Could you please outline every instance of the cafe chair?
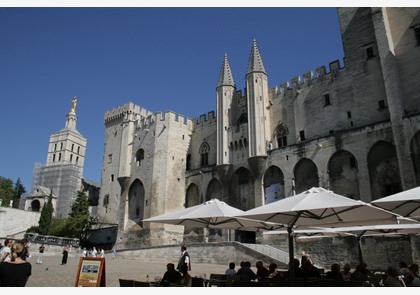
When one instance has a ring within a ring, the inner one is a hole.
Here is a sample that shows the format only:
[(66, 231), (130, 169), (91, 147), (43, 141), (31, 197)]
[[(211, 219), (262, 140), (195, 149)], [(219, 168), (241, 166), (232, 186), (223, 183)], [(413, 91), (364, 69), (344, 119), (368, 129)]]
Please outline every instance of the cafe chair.
[(150, 282), (138, 281), (134, 280), (134, 287), (150, 287)]
[(119, 280), (120, 287), (134, 287), (134, 280), (120, 279)]

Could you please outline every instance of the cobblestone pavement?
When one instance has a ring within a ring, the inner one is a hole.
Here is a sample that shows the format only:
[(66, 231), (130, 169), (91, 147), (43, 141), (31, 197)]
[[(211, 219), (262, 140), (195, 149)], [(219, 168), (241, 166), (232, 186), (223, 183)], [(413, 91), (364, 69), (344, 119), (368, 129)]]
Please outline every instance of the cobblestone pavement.
[[(61, 255), (57, 256), (43, 256), (43, 264), (36, 264), (37, 257), (35, 255), (28, 260), (32, 265), (32, 273), (26, 285), (28, 287), (73, 287), (75, 283), (77, 274), (80, 257), (76, 256), (70, 256), (66, 265), (61, 265)], [(105, 255), (105, 278), (107, 287), (119, 287), (119, 278), (132, 279), (143, 281), (147, 280), (147, 276), (149, 276), (149, 280), (154, 282), (155, 278), (161, 278), (166, 270), (166, 264), (170, 262), (175, 264), (178, 262), (174, 261), (150, 262), (138, 259), (130, 259), (126, 257), (116, 257), (114, 260), (111, 255)], [(228, 266), (228, 261), (226, 265), (200, 264), (196, 264), (192, 263), (192, 267), (191, 276), (204, 277), (208, 278), (211, 273), (224, 273)]]

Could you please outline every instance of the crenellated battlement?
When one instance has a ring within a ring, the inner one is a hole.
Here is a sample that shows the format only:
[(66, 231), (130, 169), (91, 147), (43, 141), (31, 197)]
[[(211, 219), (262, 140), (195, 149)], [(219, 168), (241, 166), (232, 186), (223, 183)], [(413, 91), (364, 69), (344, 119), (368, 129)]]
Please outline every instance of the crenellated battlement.
[(132, 103), (133, 102), (129, 102), (116, 108), (110, 110), (106, 112), (104, 116), (104, 120), (105, 124), (115, 121), (123, 120), (126, 118), (133, 116), (139, 119), (138, 117), (145, 118), (149, 117), (149, 116), (153, 115), (153, 112), (147, 110), (139, 106)]
[(216, 116), (214, 112), (215, 111), (211, 111), (207, 113), (207, 117), (206, 114), (202, 114), (199, 118), (200, 119), (194, 117), (193, 122), (195, 126), (199, 125), (199, 127), (202, 127), (206, 125), (209, 125), (215, 122), (216, 120)]
[(340, 71), (345, 67), (340, 67), (340, 63), (338, 59), (329, 64), (329, 72), (326, 71), (326, 67), (324, 66), (317, 67), (315, 71), (315, 76), (312, 71), (307, 72), (303, 74), (303, 81), (301, 80), (301, 76), (296, 76), (291, 79), (291, 85), (288, 81), (280, 84), (279, 92), (276, 94), (281, 93), (285, 94), (289, 91), (301, 90), (316, 83), (321, 83), (327, 81), (333, 82), (340, 77)]
[(166, 111), (164, 112), (159, 112), (155, 113), (155, 118), (156, 122), (160, 122), (169, 125), (169, 123), (176, 123), (181, 125), (185, 125), (190, 131), (193, 125), (193, 120), (189, 118), (185, 118), (184, 115), (178, 114), (172, 111)]

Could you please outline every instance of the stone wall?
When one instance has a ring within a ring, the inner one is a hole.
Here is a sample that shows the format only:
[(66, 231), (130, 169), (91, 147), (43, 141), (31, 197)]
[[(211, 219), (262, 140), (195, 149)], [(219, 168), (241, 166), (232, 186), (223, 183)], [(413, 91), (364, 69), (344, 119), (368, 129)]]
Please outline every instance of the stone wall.
[(0, 238), (12, 238), (21, 239), (28, 228), (34, 226), (38, 226), (38, 222), (40, 217), (40, 212), (36, 212), (26, 211), (14, 208), (6, 207), (0, 207)]

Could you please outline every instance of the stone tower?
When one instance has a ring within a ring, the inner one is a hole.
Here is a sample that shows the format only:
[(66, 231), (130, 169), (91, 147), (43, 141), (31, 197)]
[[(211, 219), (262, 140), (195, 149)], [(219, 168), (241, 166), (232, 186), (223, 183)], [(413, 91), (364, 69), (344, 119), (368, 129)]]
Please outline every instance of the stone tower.
[(248, 122), (249, 144), (249, 157), (260, 156), (266, 156), (267, 142), (270, 137), (269, 125), (270, 126), (269, 118), (266, 114), (266, 109), (269, 104), (268, 99), (268, 77), (259, 51), (255, 39), (254, 39), (250, 55), (246, 76), (246, 90), (248, 110)]
[(75, 96), (72, 101), (72, 105), (70, 110), (66, 117), (65, 127), (56, 133), (51, 134), (48, 149), (47, 157), (45, 166), (37, 167), (36, 174), (33, 178), (34, 183), (31, 187), (41, 186), (52, 190), (53, 194), (58, 198), (56, 207), (54, 211), (56, 217), (67, 217), (71, 210), (71, 206), (76, 196), (77, 192), (81, 187), (87, 141), (85, 137), (77, 131), (76, 126), (77, 120), (76, 111), (77, 99)]

